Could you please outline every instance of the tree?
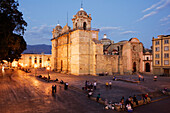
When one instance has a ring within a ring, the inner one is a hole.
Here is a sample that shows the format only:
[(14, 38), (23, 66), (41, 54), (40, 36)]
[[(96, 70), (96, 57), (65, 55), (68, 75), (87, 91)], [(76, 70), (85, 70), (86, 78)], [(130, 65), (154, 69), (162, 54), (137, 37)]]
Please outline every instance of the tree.
[(2, 60), (6, 60), (12, 62), (15, 58), (16, 60), (19, 59), (21, 57), (21, 53), (26, 49), (26, 45), (27, 45), (23, 37), (25, 29), (25, 28), (27, 25), (27, 24), (23, 18), (22, 16), (23, 16), (22, 12), (18, 11), (18, 7), (19, 5), (17, 1), (13, 0), (1, 0), (0, 3), (0, 62), (2, 62)]

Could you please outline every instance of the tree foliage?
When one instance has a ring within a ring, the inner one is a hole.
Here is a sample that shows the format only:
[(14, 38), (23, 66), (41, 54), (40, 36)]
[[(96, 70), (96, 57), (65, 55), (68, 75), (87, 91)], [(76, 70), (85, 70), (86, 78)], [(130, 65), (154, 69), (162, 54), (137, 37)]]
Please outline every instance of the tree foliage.
[(19, 5), (17, 1), (13, 0), (0, 0), (0, 61), (5, 60), (12, 62), (15, 59), (19, 59), (21, 55), (21, 54), (26, 48), (26, 43), (23, 37), (25, 29), (25, 28), (27, 25), (27, 24), (23, 18), (22, 16), (23, 16), (22, 12), (19, 11), (18, 8)]

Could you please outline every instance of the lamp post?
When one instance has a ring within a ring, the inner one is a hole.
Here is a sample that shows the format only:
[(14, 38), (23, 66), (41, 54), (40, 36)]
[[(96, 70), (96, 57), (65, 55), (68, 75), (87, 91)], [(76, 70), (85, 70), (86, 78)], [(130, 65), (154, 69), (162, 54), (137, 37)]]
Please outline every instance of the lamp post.
[(50, 67), (49, 66), (46, 68), (48, 72), (48, 82), (50, 78), (49, 77), (49, 73)]
[(37, 65), (36, 64), (34, 65), (35, 71), (35, 77), (36, 75), (36, 71)]
[(26, 75), (27, 77), (27, 65), (26, 63), (25, 66), (26, 70), (25, 68)]
[(27, 73), (27, 64), (25, 64), (26, 70)]

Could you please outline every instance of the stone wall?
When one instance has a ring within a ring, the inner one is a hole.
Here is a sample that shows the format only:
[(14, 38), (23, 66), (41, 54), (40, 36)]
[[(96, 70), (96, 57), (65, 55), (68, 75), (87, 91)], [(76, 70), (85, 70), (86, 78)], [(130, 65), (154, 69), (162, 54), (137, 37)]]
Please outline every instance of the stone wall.
[(118, 64), (117, 66), (118, 62), (118, 57), (120, 56), (116, 55), (96, 55), (96, 74), (108, 72), (110, 76), (111, 75), (114, 73), (118, 73)]

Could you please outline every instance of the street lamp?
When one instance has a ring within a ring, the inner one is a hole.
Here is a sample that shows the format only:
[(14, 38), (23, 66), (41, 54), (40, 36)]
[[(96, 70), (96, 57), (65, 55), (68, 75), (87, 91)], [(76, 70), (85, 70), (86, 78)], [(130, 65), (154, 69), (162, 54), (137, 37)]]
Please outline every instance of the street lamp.
[(26, 70), (27, 73), (27, 64), (25, 64)]
[(36, 71), (37, 65), (36, 64), (34, 65), (35, 71), (35, 77), (36, 75)]
[(20, 68), (22, 71), (23, 67), (23, 63), (20, 63)]
[(49, 66), (46, 68), (48, 72), (48, 82), (50, 78), (49, 77), (49, 73), (50, 67)]

